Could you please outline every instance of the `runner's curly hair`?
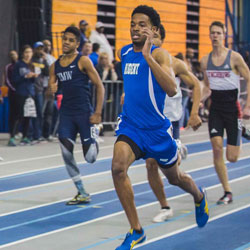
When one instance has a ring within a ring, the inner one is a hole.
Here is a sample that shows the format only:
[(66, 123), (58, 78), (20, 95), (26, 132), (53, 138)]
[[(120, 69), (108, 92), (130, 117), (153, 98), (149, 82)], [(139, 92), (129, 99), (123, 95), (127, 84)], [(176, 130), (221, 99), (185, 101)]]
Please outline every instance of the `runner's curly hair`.
[(160, 23), (161, 23), (159, 14), (158, 13), (155, 9), (146, 5), (140, 5), (136, 7), (133, 11), (131, 15), (131, 17), (137, 13), (139, 13), (144, 14), (148, 16), (153, 26), (156, 26), (158, 28), (160, 27)]

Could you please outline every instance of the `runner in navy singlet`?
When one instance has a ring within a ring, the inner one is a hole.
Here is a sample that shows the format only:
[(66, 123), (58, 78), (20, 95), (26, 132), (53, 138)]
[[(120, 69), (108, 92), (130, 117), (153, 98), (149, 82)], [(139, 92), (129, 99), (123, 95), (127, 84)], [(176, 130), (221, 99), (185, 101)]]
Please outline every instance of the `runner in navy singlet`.
[[(97, 156), (99, 149), (96, 140), (96, 129), (93, 125), (101, 122), (101, 115), (103, 102), (104, 90), (103, 85), (98, 74), (89, 58), (86, 56), (81, 56), (77, 51), (80, 39), (80, 31), (75, 27), (68, 27), (64, 32), (62, 41), (64, 42), (62, 48), (64, 54), (50, 67), (50, 75), (49, 86), (52, 92), (55, 93), (57, 89), (57, 83), (60, 84), (63, 97), (61, 107), (59, 112), (60, 120), (58, 132), (62, 154), (68, 173), (72, 179), (79, 193), (71, 200), (66, 205), (72, 205), (90, 202), (90, 196), (85, 190), (81, 178), (80, 172), (73, 155), (73, 149), (77, 134), (79, 133), (81, 138), (82, 146), (84, 157), (87, 162), (92, 163), (96, 161)], [(89, 80), (95, 85), (97, 92), (97, 101), (94, 113), (91, 103), (90, 84)]]

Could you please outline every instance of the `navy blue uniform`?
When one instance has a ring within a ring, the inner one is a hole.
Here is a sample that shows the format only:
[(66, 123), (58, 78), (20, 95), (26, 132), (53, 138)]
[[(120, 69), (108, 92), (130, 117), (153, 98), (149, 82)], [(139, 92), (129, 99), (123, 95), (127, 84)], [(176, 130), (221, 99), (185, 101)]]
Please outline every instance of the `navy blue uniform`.
[(80, 133), (82, 143), (92, 143), (95, 137), (94, 129), (93, 125), (89, 123), (89, 118), (93, 112), (93, 109), (91, 103), (90, 85), (88, 75), (84, 73), (79, 69), (78, 64), (81, 55), (78, 54), (71, 64), (66, 67), (61, 67), (59, 58), (55, 63), (55, 74), (58, 80), (63, 97), (61, 107), (59, 112), (60, 114), (59, 138), (67, 138), (71, 139), (75, 141), (77, 133)]

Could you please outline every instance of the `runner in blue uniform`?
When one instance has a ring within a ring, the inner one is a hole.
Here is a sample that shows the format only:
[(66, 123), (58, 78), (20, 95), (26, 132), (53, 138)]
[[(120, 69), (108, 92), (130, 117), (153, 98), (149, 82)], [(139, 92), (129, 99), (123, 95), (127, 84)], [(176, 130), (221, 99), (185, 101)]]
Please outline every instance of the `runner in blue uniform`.
[[(64, 32), (62, 41), (63, 43), (62, 49), (64, 54), (50, 67), (50, 74), (49, 87), (54, 94), (57, 90), (57, 81), (60, 86), (62, 91), (63, 97), (59, 115), (60, 115), (59, 132), (59, 139), (63, 157), (68, 173), (72, 179), (79, 193), (71, 200), (66, 205), (72, 205), (90, 202), (90, 196), (84, 188), (81, 178), (80, 172), (73, 155), (73, 149), (77, 134), (79, 133), (81, 138), (83, 153), (86, 161), (90, 163), (95, 162), (99, 150), (96, 140), (96, 136), (94, 124), (97, 124), (101, 122), (101, 115), (103, 102), (104, 90), (103, 85), (96, 70), (88, 57), (80, 55), (77, 51), (80, 39), (80, 31), (75, 27), (68, 27)], [(94, 113), (91, 103), (90, 84), (89, 80), (95, 85), (97, 93), (97, 98), (96, 107)]]
[(143, 158), (152, 158), (156, 160), (165, 176), (166, 176), (171, 184), (176, 185), (183, 189), (192, 195), (196, 204), (196, 220), (199, 227), (203, 227), (206, 223), (208, 219), (208, 208), (206, 199), (204, 194), (196, 185), (190, 176), (181, 171), (178, 166), (180, 162), (176, 143), (172, 136), (172, 131), (171, 123), (163, 114), (165, 95), (172, 96), (176, 94), (176, 85), (174, 75), (171, 66), (171, 58), (166, 50), (153, 46), (154, 32), (160, 27), (160, 18), (157, 12), (151, 7), (142, 5), (135, 8), (131, 17), (130, 31), (132, 40), (132, 44), (126, 46), (119, 50), (118, 55), (122, 62), (122, 68), (124, 83), (125, 98), (124, 103), (123, 112), (119, 118), (117, 132), (118, 137), (114, 147), (114, 153), (112, 163), (112, 175), (116, 191), (127, 216), (131, 229), (128, 233), (124, 241), (116, 250), (132, 249), (135, 245), (144, 241), (146, 236), (139, 221), (134, 200), (134, 196), (131, 183), (127, 173), (129, 167), (136, 159)]
[[(190, 88), (192, 89), (192, 95), (193, 103), (189, 119), (187, 123), (187, 127), (193, 128), (193, 130), (197, 130), (201, 126), (202, 122), (198, 114), (201, 93), (199, 80), (188, 69), (188, 67), (185, 62), (171, 55), (172, 61), (172, 65), (175, 76), (176, 83), (177, 89), (177, 94), (171, 98), (166, 95), (164, 109), (164, 113), (167, 118), (171, 121), (173, 129), (173, 138), (176, 140), (181, 157), (182, 160), (186, 158), (187, 154), (187, 149), (184, 144), (180, 142), (179, 121), (183, 113), (182, 106), (182, 96), (181, 92), (180, 83), (182, 81)], [(149, 183), (161, 206), (159, 213), (153, 217), (153, 222), (162, 222), (172, 217), (173, 215), (173, 211), (170, 207), (166, 198), (163, 181), (160, 175), (158, 170), (158, 166), (157, 162), (153, 159), (148, 158), (146, 161), (147, 174)], [(162, 23), (156, 33), (155, 31), (154, 44), (161, 47), (164, 41), (165, 37), (165, 29)]]

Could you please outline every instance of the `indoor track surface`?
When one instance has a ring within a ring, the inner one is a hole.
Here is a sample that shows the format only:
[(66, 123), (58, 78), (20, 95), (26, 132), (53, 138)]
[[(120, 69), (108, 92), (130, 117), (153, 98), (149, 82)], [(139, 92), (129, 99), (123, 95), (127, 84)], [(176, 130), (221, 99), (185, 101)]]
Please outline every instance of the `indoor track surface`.
[[(129, 225), (114, 189), (111, 173), (111, 165), (114, 140), (113, 132), (108, 132), (103, 138), (104, 142), (100, 144), (100, 151), (98, 159), (94, 164), (87, 164), (83, 158), (79, 138), (75, 148), (75, 156), (80, 168), (85, 187), (91, 195), (92, 201), (88, 205), (70, 206), (65, 205), (66, 201), (70, 199), (76, 194), (76, 190), (64, 167), (58, 141), (37, 144), (32, 146), (6, 147), (8, 135), (0, 134), (0, 154), (4, 159), (0, 164), (0, 249), (11, 250), (81, 250), (85, 249), (102, 250), (113, 250), (121, 243), (129, 229)], [(250, 141), (243, 140), (242, 151), (237, 163), (227, 163), (230, 182), (233, 192), (234, 202), (229, 205), (216, 205), (216, 201), (224, 194), (214, 169), (211, 147), (207, 130), (206, 122), (198, 131), (194, 132), (190, 129), (181, 132), (181, 140), (186, 144), (189, 153), (187, 159), (182, 161), (181, 168), (192, 176), (198, 186), (204, 187), (207, 193), (210, 211), (210, 218), (207, 226), (201, 229), (196, 226), (194, 214), (194, 204), (191, 196), (177, 187), (168, 184), (164, 177), (165, 189), (170, 205), (174, 211), (174, 217), (162, 223), (152, 223), (152, 217), (156, 215), (160, 207), (148, 184), (145, 164), (143, 160), (136, 161), (129, 169), (129, 173), (135, 194), (135, 200), (141, 223), (145, 230), (147, 237), (145, 243), (138, 245), (133, 249), (152, 250), (213, 250), (250, 249)]]

